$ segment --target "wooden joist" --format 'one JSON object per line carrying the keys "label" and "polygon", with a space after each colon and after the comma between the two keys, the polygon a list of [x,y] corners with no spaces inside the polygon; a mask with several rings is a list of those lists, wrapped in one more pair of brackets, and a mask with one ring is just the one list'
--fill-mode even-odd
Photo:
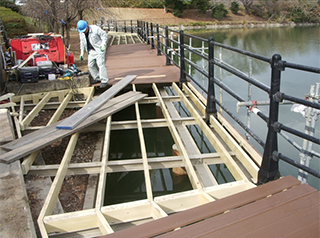
{"label": "wooden joist", "polygon": [[167,121],[168,125],[168,127],[181,155],[183,155],[183,161],[188,175],[191,183],[193,187],[202,191],[203,189],[202,184],[201,184],[193,166],[190,160],[187,149],[185,147],[181,138],[180,137],[178,132],[170,116],[170,114],[166,106],[164,101],[161,97],[160,91],[156,85],[157,84],[153,84],[152,87],[156,96],[157,96],[163,114]]}
{"label": "wooden joist", "polygon": [[[227,131],[231,134],[233,139],[231,140],[235,140],[244,151],[249,154],[253,161],[259,166],[261,165],[262,157],[262,155],[241,135],[221,113],[218,113],[218,118],[220,126],[224,127],[226,131]],[[183,84],[183,89],[186,94],[189,95],[193,102],[202,113],[205,116],[206,100],[192,84],[188,83],[187,86]],[[211,115],[210,120],[211,125],[215,125],[217,121],[218,120],[213,120],[215,119]],[[190,96],[194,94],[196,96]]]}
{"label": "wooden joist", "polygon": [[97,111],[82,122],[75,128],[71,130],[62,130],[56,129],[57,122],[47,127],[34,132],[27,135],[10,143],[4,145],[2,148],[10,151],[0,156],[0,162],[5,163],[10,163],[17,160],[58,140],[65,137],[75,133],[90,125],[103,119],[140,100],[147,95],[136,92],[129,92],[127,93],[112,99],[109,101]]}
{"label": "wooden joist", "polygon": [[[132,171],[143,171],[143,163],[142,159],[137,158],[137,159],[120,160],[116,160],[108,161],[107,172],[108,173],[125,172],[129,170]],[[168,168],[172,168],[181,166],[182,156],[169,156],[163,157],[148,158],[148,164],[151,170],[158,169]],[[67,175],[98,174],[101,166],[101,162],[89,162],[91,163],[70,164],[68,168]],[[200,164],[219,164],[223,163],[220,157],[217,153],[207,153],[209,154],[193,155],[189,156],[193,165]],[[29,175],[55,176],[58,166],[59,165],[37,165],[35,166],[31,166],[29,171]]]}
{"label": "wooden joist", "polygon": [[[66,107],[68,103],[71,100],[72,94],[71,90],[64,98],[60,105],[51,118],[47,125],[48,126],[58,121],[63,112]],[[39,152],[40,151],[35,151],[37,152],[34,152],[26,158],[24,160],[21,165],[22,170],[24,174],[27,174],[31,166],[35,160]],[[94,90],[91,90],[91,92],[88,96],[86,102],[87,103],[89,103],[92,99],[92,95],[93,97]]]}
{"label": "wooden joist", "polygon": [[65,177],[67,169],[71,159],[80,133],[76,132],[77,133],[73,134],[70,140],[67,148],[63,157],[56,175],[54,179],[53,183],[47,196],[43,206],[40,212],[38,219],[37,219],[40,232],[41,232],[42,237],[48,237],[47,234],[43,220],[45,216],[50,215],[51,215],[53,210]]}
{"label": "wooden joist", "polygon": [[51,98],[52,97],[50,92],[49,92],[45,94],[45,95],[41,100],[31,111],[22,121],[20,126],[23,131],[31,122],[39,113],[45,105]]}
{"label": "wooden joist", "polygon": [[0,143],[6,143],[15,139],[15,135],[14,133],[12,121],[8,109],[0,109],[0,132],[1,130],[0,139]]}
{"label": "wooden joist", "polygon": [[58,129],[66,129],[71,130],[73,129],[88,117],[114,96],[121,90],[133,81],[137,76],[135,75],[128,75],[123,79],[116,84],[114,86],[107,90],[98,97],[86,105],[81,109],[66,119],[64,120],[55,127]]}
{"label": "wooden joist", "polygon": [[[210,118],[210,122],[211,126],[219,135],[223,140],[223,142],[227,144],[230,149],[231,149],[238,159],[244,166],[248,171],[252,177],[254,181],[257,181],[258,167],[251,158],[246,152],[239,144],[247,144],[248,146],[248,142],[243,138],[241,141],[237,141],[233,138],[240,134],[234,130],[232,131],[233,133],[228,132],[212,115]],[[205,115],[205,106],[199,101],[193,101],[204,115]],[[193,92],[190,88],[185,85],[184,85],[183,89],[190,96]],[[251,148],[252,154],[254,154],[254,158],[262,158],[255,151],[255,154]],[[186,98],[184,96],[184,101],[188,106]],[[227,161],[232,161],[228,155]],[[198,98],[196,97],[189,97],[193,99]],[[220,149],[220,146],[216,147]],[[189,105],[190,109],[191,105]],[[233,164],[237,167],[234,163]],[[176,84],[175,87],[177,87]]]}
{"label": "wooden joist", "polygon": [[[6,150],[11,150],[16,149],[31,142],[32,141],[45,138],[50,134],[51,134],[56,131],[61,131],[56,129],[56,127],[57,123],[55,123],[42,129],[26,135],[19,139],[11,142],[0,147]],[[96,114],[101,115],[99,113],[115,105],[123,100],[126,100],[130,98],[130,96],[137,95],[138,93],[129,92],[129,93],[124,94],[113,99],[112,99],[107,103],[99,110],[94,114],[92,116]],[[88,125],[86,124],[83,126],[85,127]]]}

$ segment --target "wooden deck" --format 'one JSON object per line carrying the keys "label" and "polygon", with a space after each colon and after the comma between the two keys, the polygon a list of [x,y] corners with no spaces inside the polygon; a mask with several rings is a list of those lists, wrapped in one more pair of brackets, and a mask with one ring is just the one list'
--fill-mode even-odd
{"label": "wooden deck", "polygon": [[[55,178],[52,184],[48,186],[37,222],[42,237],[96,237],[109,234],[109,237],[149,237],[158,235],[166,237],[219,237],[241,237],[274,236],[275,232],[278,237],[294,236],[319,237],[319,192],[307,185],[300,185],[299,181],[290,176],[256,188],[257,174],[261,156],[233,127],[222,115],[218,114],[218,118],[210,117],[210,127],[204,120],[206,100],[190,83],[178,86],[180,71],[176,66],[166,66],[165,56],[157,56],[157,52],[150,45],[140,43],[128,45],[113,45],[108,48],[106,63],[111,86],[128,75],[138,75],[128,88],[132,92],[125,92],[111,100],[70,131],[56,129],[57,122],[66,108],[83,107],[93,99],[95,87],[77,89],[78,94],[84,95],[84,101],[72,101],[73,90],[65,90],[17,96],[12,99],[20,107],[20,114],[15,118],[23,132],[28,130],[34,131],[0,147],[0,163],[6,167],[14,163],[19,168],[19,160],[23,159],[21,170],[26,175],[46,176]],[[114,173],[128,173],[137,171],[143,173],[145,188],[145,199],[119,203],[108,205],[104,204],[106,186],[109,182],[106,177]],[[59,194],[63,180],[70,175],[88,175],[95,180],[85,197],[85,201],[93,200],[79,211],[52,213]],[[185,167],[191,188],[170,194],[158,195],[153,188],[152,175],[163,169],[168,171],[178,167]],[[70,163],[79,135],[87,131],[101,131],[105,133],[95,152],[95,160],[84,163]],[[144,134],[144,130],[149,129],[155,130],[162,127],[167,128],[179,153],[171,155],[148,153]],[[139,152],[127,158],[112,156],[123,151],[112,151],[109,145],[112,140],[111,131],[135,130],[138,135]],[[39,165],[33,164],[40,149],[72,134],[64,155],[59,164]],[[215,149],[209,153],[201,152],[187,127],[193,126],[208,139],[207,143]],[[220,183],[208,166],[221,165],[227,169],[235,180]],[[133,104],[135,119],[121,121],[113,121],[112,114]],[[56,110],[46,126],[30,125],[41,110]],[[151,118],[144,118],[140,107],[143,103],[161,111],[161,116],[156,115]],[[176,103],[183,104],[189,112],[188,116],[180,115]],[[140,92],[137,86],[143,86],[148,85],[148,95]],[[14,207],[18,214],[22,208]],[[125,143],[125,138],[118,143]],[[22,114],[28,110],[28,115]]]}
{"label": "wooden deck", "polygon": [[151,237],[155,236],[160,237],[233,237],[310,237],[320,237],[320,192],[290,176],[262,185],[228,197],[191,209],[171,215],[167,217],[110,234],[102,237],[109,238],[125,237],[136,238]]}
{"label": "wooden deck", "polygon": [[179,82],[180,72],[178,68],[174,65],[166,66],[166,60],[165,56],[157,56],[157,51],[151,48],[151,46],[143,43],[137,43],[139,44],[117,45],[113,45],[108,48],[106,56],[106,64],[109,80],[110,78],[109,84],[114,84],[121,79],[128,75],[138,75],[138,77],[134,80],[133,84],[141,84],[166,83]]}

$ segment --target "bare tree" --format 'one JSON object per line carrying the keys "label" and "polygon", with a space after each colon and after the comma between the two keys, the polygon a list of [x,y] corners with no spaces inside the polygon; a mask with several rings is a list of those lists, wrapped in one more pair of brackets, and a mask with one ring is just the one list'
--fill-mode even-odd
{"label": "bare tree", "polygon": [[53,31],[58,34],[59,30],[59,25],[66,31],[65,43],[68,47],[70,36],[70,31],[73,21],[77,19],[83,19],[83,15],[84,11],[89,11],[94,9],[103,8],[101,0],[29,0],[27,4],[23,9],[24,14],[31,17],[35,20],[40,22],[40,26],[45,29],[44,25],[48,26],[47,27],[48,31]]}
{"label": "bare tree", "polygon": [[28,2],[21,10],[23,14],[28,16],[32,18],[34,21],[36,26],[40,27],[43,31],[46,25],[50,26],[50,23],[47,18],[47,11],[48,7],[40,0],[30,0],[32,1],[28,1]]}
{"label": "bare tree", "polygon": [[260,0],[261,5],[265,7],[265,8],[267,12],[269,18],[270,16],[270,19],[275,16],[279,15],[280,10],[279,7],[279,1],[277,0]]}
{"label": "bare tree", "polygon": [[250,14],[250,10],[252,6],[253,2],[253,0],[239,0],[243,5],[247,14]]}

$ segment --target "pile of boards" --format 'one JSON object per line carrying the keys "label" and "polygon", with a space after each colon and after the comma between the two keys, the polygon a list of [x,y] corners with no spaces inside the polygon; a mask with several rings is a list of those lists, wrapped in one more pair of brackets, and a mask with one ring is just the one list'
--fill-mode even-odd
{"label": "pile of boards", "polygon": [[148,95],[137,92],[130,91],[114,98],[111,98],[114,96],[137,77],[136,75],[128,75],[123,79],[81,109],[71,116],[63,120],[41,129],[26,135],[9,143],[2,145],[0,149],[5,152],[0,157],[0,163],[11,163],[40,149],[58,140],[73,134],[97,122],[102,120],[111,115],[137,102]]}

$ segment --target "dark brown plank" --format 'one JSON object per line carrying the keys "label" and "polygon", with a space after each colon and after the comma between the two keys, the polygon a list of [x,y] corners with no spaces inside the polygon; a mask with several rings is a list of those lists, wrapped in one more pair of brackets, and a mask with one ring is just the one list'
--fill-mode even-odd
{"label": "dark brown plank", "polygon": [[[274,223],[272,226],[267,226],[260,229],[242,237],[250,238],[261,237],[282,237],[286,235],[290,235],[290,237],[308,237],[313,238],[311,237],[318,238],[319,236],[319,205],[318,207],[314,207],[304,211],[296,214],[287,218]],[[313,231],[311,236],[301,235],[303,236],[297,236],[296,231],[308,225],[314,221],[314,220],[318,220],[318,224],[313,224],[318,227],[318,231]],[[273,218],[276,220],[278,217]]]}
{"label": "dark brown plank", "polygon": [[[107,117],[117,112],[126,107],[131,105],[145,97],[147,95],[136,92],[132,92],[134,93],[129,93],[130,97],[115,104],[110,106],[105,110],[100,110],[96,113],[90,116],[82,122],[75,128],[71,130],[60,130],[56,129],[51,133],[43,137],[39,137],[34,140],[30,141],[30,143],[26,143],[0,156],[0,162],[5,163],[11,163],[44,147],[60,139],[70,135]],[[112,102],[110,100],[108,103]]]}
{"label": "dark brown plank", "polygon": [[223,214],[210,218],[198,223],[188,226],[167,234],[158,237],[164,237],[168,238],[173,237],[216,237],[214,233],[221,229],[226,229],[230,226],[245,219],[256,216],[261,213],[274,209],[281,206],[289,201],[292,201],[305,196],[312,193],[315,193],[315,189],[305,184],[292,188],[284,192],[279,193],[269,197],[255,202]]}
{"label": "dark brown plank", "polygon": [[311,237],[320,237],[320,218],[319,220],[320,212],[320,208],[318,208],[318,219],[301,228],[300,230],[297,230],[293,233],[288,232],[288,234],[283,235],[283,237],[281,238],[292,238]]}
{"label": "dark brown plank", "polygon": [[163,55],[157,56],[157,49],[151,49],[151,45],[141,44],[134,44],[117,46],[115,45],[110,46],[107,52],[106,57],[106,65],[108,72],[108,76],[110,80],[108,84],[112,84],[116,83],[118,78],[122,78],[129,74],[130,75],[134,74],[139,76],[132,82],[135,84],[165,83],[179,82],[180,72],[179,68],[173,65],[169,66],[166,65],[166,57]]}
{"label": "dark brown plank", "polygon": [[107,236],[108,237],[136,237],[138,238],[155,236],[174,229],[180,227],[193,223],[224,212],[264,198],[271,194],[277,193],[283,190],[300,184],[300,181],[291,176],[287,176],[287,177],[262,185],[255,188],[244,191],[229,197],[227,197],[217,201],[205,204],[201,206],[178,213],[163,218],[121,231],[116,232]]}
{"label": "dark brown plank", "polygon": [[[256,236],[259,232],[264,235],[267,232],[260,232],[261,229],[273,231],[273,227],[277,225],[274,223],[282,223],[284,224],[287,218],[292,216],[296,216],[310,209],[317,209],[319,206],[320,194],[316,192],[312,193],[298,198],[292,201],[283,201],[286,202],[282,205],[271,207],[265,211],[261,210],[261,212],[254,216],[252,216],[246,219],[239,219],[237,222],[235,218],[235,223],[226,227],[228,228],[216,230],[213,234],[216,237],[231,237],[235,234],[234,231],[236,231],[237,237],[255,237],[249,234],[254,233]],[[254,212],[254,206],[260,206],[260,203],[247,205],[253,210],[247,210],[247,212]],[[295,229],[300,229],[300,224],[299,226],[295,225],[291,230],[292,231]],[[264,228],[269,227],[268,229]]]}

